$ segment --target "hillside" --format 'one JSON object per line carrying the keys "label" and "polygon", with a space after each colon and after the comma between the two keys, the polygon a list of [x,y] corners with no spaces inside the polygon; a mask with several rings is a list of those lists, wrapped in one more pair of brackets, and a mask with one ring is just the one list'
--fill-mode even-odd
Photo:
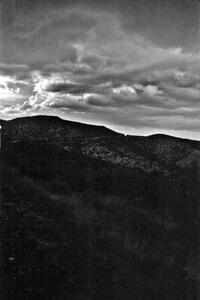
{"label": "hillside", "polygon": [[62,150],[68,151],[77,150],[84,155],[90,157],[97,158],[130,167],[138,167],[151,170],[173,167],[183,162],[189,158],[195,160],[199,160],[200,142],[171,137],[166,135],[155,135],[147,137],[127,136],[115,132],[102,126],[97,126],[84,124],[63,120],[58,117],[44,116],[29,117],[16,119],[9,121],[4,121],[0,120],[2,126],[3,143],[12,142],[10,143],[29,142],[42,142],[51,145],[55,145]]}
{"label": "hillside", "polygon": [[81,124],[62,120],[56,117],[39,116],[5,121],[1,121],[3,146],[1,152],[2,235],[4,296],[0,299],[100,300],[181,299],[194,300],[199,299],[199,199],[200,194],[199,181],[200,142],[187,140],[161,135],[145,137],[125,136],[112,131],[104,127]]}

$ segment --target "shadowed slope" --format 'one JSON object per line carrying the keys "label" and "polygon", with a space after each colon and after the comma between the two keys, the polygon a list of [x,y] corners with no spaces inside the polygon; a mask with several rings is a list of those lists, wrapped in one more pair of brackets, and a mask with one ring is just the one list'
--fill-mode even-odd
{"label": "shadowed slope", "polygon": [[[196,154],[199,150],[181,139],[163,141],[163,137],[155,138],[127,137],[113,133],[99,135],[92,129],[88,135],[82,135],[83,129],[76,128],[76,134],[67,134],[67,128],[65,133],[55,138],[55,134],[62,126],[52,120],[41,129],[43,120],[35,118],[33,123],[29,124],[29,119],[17,120],[20,130],[12,141],[7,134],[2,152],[1,169],[4,175],[2,179],[3,209],[3,224],[2,239],[5,256],[4,264],[6,276],[7,299],[99,300],[166,299],[198,299],[199,275],[199,201],[200,197],[199,167]],[[26,129],[30,132],[32,125],[34,137],[25,135]]]}

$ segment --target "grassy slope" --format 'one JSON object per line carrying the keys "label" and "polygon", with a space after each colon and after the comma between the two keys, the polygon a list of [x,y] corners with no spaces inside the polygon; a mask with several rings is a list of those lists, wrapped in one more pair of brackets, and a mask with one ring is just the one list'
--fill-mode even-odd
{"label": "grassy slope", "polygon": [[86,158],[75,152],[63,152],[54,146],[50,147],[44,143],[38,144],[30,143],[7,144],[1,155],[3,210],[3,239],[6,295],[6,299],[76,299],[115,300],[150,299],[198,299],[198,225],[199,176],[195,165],[184,171],[174,170],[168,176],[158,172],[147,174],[139,169],[132,170],[113,165],[96,159]]}

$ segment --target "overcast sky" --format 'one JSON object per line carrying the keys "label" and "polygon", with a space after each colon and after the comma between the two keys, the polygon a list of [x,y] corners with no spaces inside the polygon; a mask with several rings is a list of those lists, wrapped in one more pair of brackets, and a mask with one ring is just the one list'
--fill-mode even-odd
{"label": "overcast sky", "polygon": [[0,118],[8,119],[27,115],[44,114],[57,115],[67,119],[90,123],[101,124],[108,126],[122,132],[132,134],[149,134],[159,132],[192,138],[199,139],[200,123],[200,20],[199,0],[106,0],[102,1],[54,0],[0,0]]}

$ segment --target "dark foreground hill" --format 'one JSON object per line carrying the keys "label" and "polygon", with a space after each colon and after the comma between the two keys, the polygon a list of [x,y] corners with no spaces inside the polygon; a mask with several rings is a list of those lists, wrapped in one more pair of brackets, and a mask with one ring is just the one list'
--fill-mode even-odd
{"label": "dark foreground hill", "polygon": [[38,116],[2,122],[1,177],[2,223],[3,274],[2,278],[4,289],[1,299],[24,299],[87,300],[178,299],[199,299],[200,258],[199,249],[200,143],[162,135],[146,137],[134,137],[121,135],[105,128],[66,121],[53,117]]}

